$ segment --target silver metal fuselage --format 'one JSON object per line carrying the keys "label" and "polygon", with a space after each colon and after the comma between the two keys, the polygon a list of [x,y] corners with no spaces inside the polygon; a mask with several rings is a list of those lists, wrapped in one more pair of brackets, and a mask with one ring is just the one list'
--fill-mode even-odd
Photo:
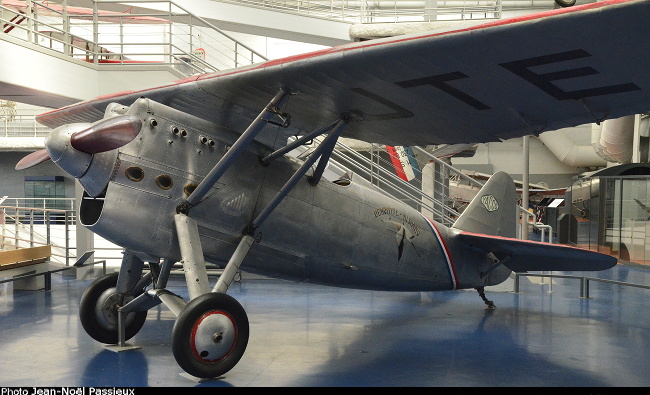
{"label": "silver metal fuselage", "polygon": [[[242,270],[270,276],[329,285],[366,289],[412,291],[427,291],[479,287],[501,283],[508,275],[510,270],[495,270],[482,278],[479,274],[489,268],[491,262],[484,253],[475,252],[453,239],[457,231],[428,220],[412,207],[377,192],[363,179],[353,176],[349,184],[323,179],[314,187],[305,180],[298,183],[254,234],[256,240],[241,266]],[[181,260],[174,222],[177,207],[209,172],[240,135],[234,132],[146,99],[139,99],[127,111],[143,118],[143,126],[138,138],[120,149],[95,155],[87,172],[78,179],[88,192],[80,207],[80,221],[90,230],[136,254],[146,261],[156,261],[161,258]],[[225,173],[201,202],[190,209],[189,216],[197,221],[205,260],[223,267],[234,251],[246,226],[263,210],[299,166],[300,162],[286,155],[264,167],[258,159],[271,152],[267,146],[254,142]]]}

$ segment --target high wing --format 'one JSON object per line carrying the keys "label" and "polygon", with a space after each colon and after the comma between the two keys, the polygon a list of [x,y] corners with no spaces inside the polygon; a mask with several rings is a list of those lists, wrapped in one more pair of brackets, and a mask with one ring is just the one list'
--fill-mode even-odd
{"label": "high wing", "polygon": [[467,232],[460,232],[458,238],[472,247],[487,252],[491,252],[502,261],[504,265],[515,272],[538,271],[563,271],[604,270],[616,266],[617,258],[592,251],[570,246],[537,242],[497,236],[492,236]]}
{"label": "high wing", "polygon": [[43,114],[36,119],[45,126],[54,127],[73,122],[93,122],[102,118],[107,104],[114,102],[129,105],[141,95],[241,133],[281,88],[293,93],[282,111],[291,115],[291,126],[258,135],[257,140],[274,147],[285,145],[287,137],[313,131],[345,114],[352,119],[341,136],[382,144],[402,146],[489,142],[644,112],[650,107],[650,41],[644,38],[650,36],[650,0],[609,0],[600,2],[495,21],[455,31],[418,34],[354,43],[240,68],[192,77],[159,88],[109,95]]}

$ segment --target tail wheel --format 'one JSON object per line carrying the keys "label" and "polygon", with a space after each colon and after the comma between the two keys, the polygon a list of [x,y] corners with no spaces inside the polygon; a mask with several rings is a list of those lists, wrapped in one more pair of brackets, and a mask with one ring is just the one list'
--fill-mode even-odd
{"label": "tail wheel", "polygon": [[194,299],[187,304],[178,316],[173,329],[172,340],[172,348],[175,359],[181,368],[191,375],[201,378],[211,378],[221,376],[233,368],[242,357],[247,346],[249,335],[249,325],[248,318],[244,309],[235,299],[225,293],[208,293]]}
{"label": "tail wheel", "polygon": [[[116,292],[118,273],[112,273],[98,278],[91,283],[82,295],[79,312],[81,324],[90,337],[99,342],[109,344],[115,344],[119,342],[118,323],[118,308],[132,300],[134,296],[124,296]],[[125,340],[130,339],[138,333],[145,323],[147,316],[147,310],[128,313],[125,318]]]}

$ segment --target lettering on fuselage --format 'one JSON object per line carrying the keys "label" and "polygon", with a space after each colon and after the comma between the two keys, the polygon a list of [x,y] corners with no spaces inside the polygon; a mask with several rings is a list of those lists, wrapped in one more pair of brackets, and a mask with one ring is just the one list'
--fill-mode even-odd
{"label": "lettering on fuselage", "polygon": [[[597,86],[585,89],[566,91],[558,87],[553,81],[563,81],[600,74],[597,70],[591,67],[566,68],[561,70],[543,73],[534,72],[531,68],[539,66],[544,66],[591,57],[592,55],[582,49],[573,50],[501,63],[500,66],[558,100],[578,100],[590,97],[622,93],[641,90],[639,86],[631,82],[604,86]],[[426,86],[442,91],[479,111],[491,110],[489,105],[451,85],[455,81],[472,77],[460,71],[454,71],[445,73],[407,80],[394,82],[396,85],[406,89],[417,87]],[[393,112],[375,115],[369,115],[357,109],[350,111],[368,120],[383,120],[413,117],[413,113],[393,102],[383,97],[360,88],[353,88],[351,90],[390,108]]]}
{"label": "lettering on fuselage", "polygon": [[402,219],[405,224],[409,225],[414,235],[417,236],[420,234],[420,229],[411,218],[407,215],[399,212],[397,209],[388,207],[383,207],[375,210],[374,213],[375,217],[377,218],[384,215],[388,215],[397,217]]}
{"label": "lettering on fuselage", "polygon": [[395,232],[396,236],[397,256],[397,261],[399,262],[403,256],[405,247],[407,243],[411,245],[415,254],[419,257],[421,256],[412,240],[420,234],[420,229],[414,222],[411,217],[394,208],[388,207],[382,207],[374,211],[375,219],[384,216],[389,218],[381,219],[381,220],[388,225],[391,230]]}

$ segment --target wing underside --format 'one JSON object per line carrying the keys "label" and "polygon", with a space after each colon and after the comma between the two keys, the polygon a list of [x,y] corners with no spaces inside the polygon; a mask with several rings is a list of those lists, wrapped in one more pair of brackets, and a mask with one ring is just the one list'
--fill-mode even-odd
{"label": "wing underside", "polygon": [[563,245],[545,243],[471,233],[462,231],[457,237],[472,248],[477,248],[487,253],[491,252],[503,261],[504,265],[515,272],[538,271],[598,271],[608,269],[615,266],[618,262],[615,257],[592,251]]}
{"label": "wing underside", "polygon": [[346,114],[353,119],[342,136],[388,145],[421,145],[489,142],[648,111],[650,104],[650,56],[649,24],[650,0],[610,0],[498,21],[450,32],[412,35],[361,42],[231,70],[187,78],[167,86],[95,99],[41,115],[38,119],[44,125],[54,127],[73,122],[93,122],[101,118],[107,105],[114,101],[128,106],[140,95],[232,129],[243,131],[281,88],[294,93],[282,110],[291,114],[291,126],[285,129],[276,128],[265,143],[273,145],[286,142],[286,137],[312,131]]}

